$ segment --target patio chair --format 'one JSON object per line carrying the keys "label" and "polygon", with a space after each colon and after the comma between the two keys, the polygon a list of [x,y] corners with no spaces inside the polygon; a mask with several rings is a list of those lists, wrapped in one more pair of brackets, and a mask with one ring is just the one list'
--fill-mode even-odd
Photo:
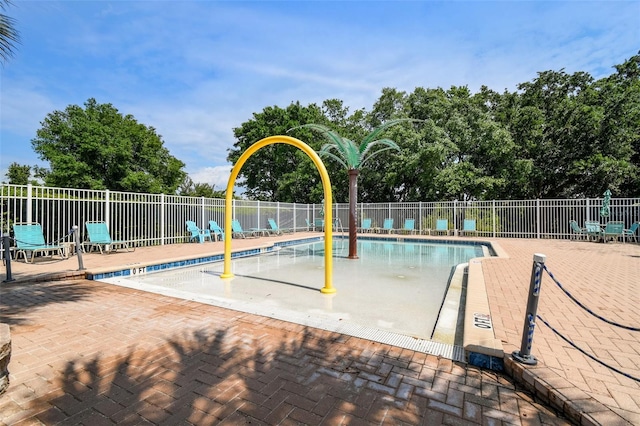
{"label": "patio chair", "polygon": [[194,221],[186,221],[186,225],[187,229],[191,234],[190,239],[189,237],[189,242],[193,241],[197,241],[199,243],[204,243],[208,239],[213,242],[212,237],[209,229],[200,229]]}
{"label": "patio chair", "polygon": [[618,241],[621,236],[624,241],[624,222],[620,221],[608,221],[602,233],[603,241],[606,242],[610,238],[613,242],[613,240]]}
{"label": "patio chair", "polygon": [[260,236],[258,231],[252,230],[245,231],[242,227],[238,220],[234,219],[232,222],[232,238],[257,238]]}
{"label": "patio chair", "polygon": [[437,219],[436,224],[436,228],[432,231],[437,234],[444,233],[448,236],[449,234],[448,223],[448,219]]}
{"label": "patio chair", "polygon": [[361,221],[361,227],[357,229],[358,232],[365,233],[370,233],[372,230],[371,226],[372,224],[372,219],[370,218],[363,218]]}
{"label": "patio chair", "polygon": [[218,225],[216,221],[211,220],[210,222],[209,220],[209,229],[213,234],[213,239],[216,241],[224,241],[224,232],[220,226]]}
{"label": "patio chair", "polygon": [[393,232],[393,227],[394,219],[392,218],[386,218],[383,223],[383,227],[381,228],[377,228],[375,229],[376,233],[383,233],[381,232],[391,233],[392,230]]}
{"label": "patio chair", "polygon": [[463,224],[463,228],[461,232],[462,237],[463,236],[469,233],[474,233],[472,234],[477,235],[476,223],[476,219],[464,219]]}
{"label": "patio chair", "polygon": [[634,242],[638,242],[636,235],[636,232],[640,225],[640,222],[634,222],[629,229],[623,229],[623,234],[624,238],[623,241],[628,238],[629,239],[633,238]]}
{"label": "patio chair", "polygon": [[600,223],[595,221],[585,221],[585,227],[584,229],[586,230],[587,238],[590,239],[599,240],[602,236],[602,229]]}
{"label": "patio chair", "polygon": [[319,230],[317,231],[323,232],[324,230],[324,220],[322,219],[315,219],[314,222],[314,230]]}
{"label": "patio chair", "polygon": [[274,219],[270,218],[269,217],[268,221],[270,228],[270,234],[281,235],[285,233],[289,233],[293,231],[290,229],[286,229],[280,228]]}
{"label": "patio chair", "polygon": [[574,239],[586,239],[590,236],[589,235],[587,231],[587,228],[581,228],[577,222],[578,221],[572,220],[570,222],[571,232],[572,230],[571,238]]}
{"label": "patio chair", "polygon": [[404,223],[403,228],[401,228],[397,229],[398,233],[403,234],[414,234],[416,233],[415,226],[415,219],[405,219]]}
{"label": "patio chair", "polygon": [[270,218],[268,220],[269,227],[267,230],[269,235],[282,235],[283,233],[279,228],[277,224],[274,219]]}
{"label": "patio chair", "polygon": [[121,248],[125,248],[128,252],[136,250],[135,248],[131,249],[126,241],[114,241],[111,237],[106,223],[102,221],[89,221],[84,223],[87,231],[87,235],[88,241],[82,242],[82,248],[84,252],[89,252],[96,248],[100,251],[101,254],[107,253],[112,251],[114,252]]}
{"label": "patio chair", "polygon": [[[22,254],[26,263],[33,263],[36,253],[45,253],[56,252],[62,258],[64,258],[63,247],[60,245],[46,243],[41,225],[38,223],[17,223],[13,225],[14,237],[16,244],[16,261]],[[28,254],[30,254],[30,262]]]}

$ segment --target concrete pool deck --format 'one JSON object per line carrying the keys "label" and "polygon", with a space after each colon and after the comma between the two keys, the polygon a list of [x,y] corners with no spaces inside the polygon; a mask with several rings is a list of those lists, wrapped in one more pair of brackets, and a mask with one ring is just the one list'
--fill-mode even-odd
{"label": "concrete pool deck", "polygon": [[[477,237],[472,239],[498,243],[505,257],[482,260],[479,269],[486,291],[495,337],[503,346],[507,374],[490,371],[439,357],[240,312],[79,279],[77,259],[35,263],[12,262],[15,283],[0,283],[1,322],[11,325],[12,351],[10,388],[0,399],[0,424],[35,423],[99,424],[151,422],[155,424],[189,423],[316,424],[396,424],[402,422],[409,424],[567,424],[640,424],[640,384],[589,359],[538,321],[531,351],[540,362],[534,367],[513,363],[508,355],[520,345],[533,253],[546,254],[546,266],[576,298],[602,316],[632,327],[640,325],[640,245],[547,240],[488,239]],[[633,377],[640,377],[640,335],[614,327],[584,312],[544,276],[538,314],[585,351]],[[222,242],[141,248],[107,255],[84,254],[84,266],[92,272],[134,266],[153,260],[187,258],[222,251]],[[269,243],[286,236],[234,241],[234,249]],[[299,232],[296,237],[320,234]],[[428,237],[443,241],[451,237]]]}

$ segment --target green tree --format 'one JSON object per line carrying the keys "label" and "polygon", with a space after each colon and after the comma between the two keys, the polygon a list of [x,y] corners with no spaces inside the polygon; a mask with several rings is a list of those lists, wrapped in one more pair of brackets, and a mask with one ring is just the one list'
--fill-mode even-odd
{"label": "green tree", "polygon": [[89,99],[83,106],[70,105],[63,111],[55,111],[46,117],[32,142],[33,149],[44,160],[49,162],[50,168],[45,177],[45,183],[50,186],[95,189],[106,189],[123,191],[173,194],[185,177],[184,163],[172,156],[164,146],[162,140],[153,127],[148,127],[139,123],[130,115],[124,116],[110,104],[98,104],[95,99]]}
{"label": "green tree", "polygon": [[[20,41],[19,33],[15,27],[15,20],[1,12],[0,17],[0,57],[4,63],[8,58],[12,56],[16,45]],[[8,0],[0,0],[0,10],[5,11],[7,6],[12,3]]]}
{"label": "green tree", "polygon": [[396,119],[379,126],[374,129],[358,144],[350,139],[341,136],[326,126],[312,123],[299,126],[301,128],[308,128],[321,133],[323,137],[330,142],[323,145],[319,152],[320,157],[331,158],[347,169],[349,180],[349,251],[348,258],[357,260],[357,183],[359,171],[367,161],[383,152],[390,150],[400,151],[399,147],[394,141],[385,138],[377,139],[386,129],[401,122],[408,121],[407,119]]}
{"label": "green tree", "polygon": [[21,165],[13,161],[9,166],[6,176],[9,184],[22,185],[27,185],[31,176],[31,166],[27,165]]}
{"label": "green tree", "polygon": [[225,198],[225,191],[217,191],[213,185],[206,183],[194,183],[192,179],[186,176],[183,182],[178,189],[178,195],[187,196],[193,196],[209,198]]}
{"label": "green tree", "polygon": [[393,136],[403,141],[401,155],[394,159],[392,180],[396,189],[397,198],[406,201],[429,201],[447,199],[485,199],[495,197],[503,193],[509,179],[509,166],[513,160],[515,147],[506,128],[492,118],[482,98],[478,95],[472,95],[467,87],[453,87],[448,90],[416,88],[405,100],[405,114],[425,122],[418,133],[402,128],[394,128],[393,132],[410,132],[403,137]]}
{"label": "green tree", "polygon": [[640,136],[640,84],[638,68],[640,57],[636,56],[617,68],[618,74],[596,81],[588,74],[583,72],[568,74],[563,71],[548,71],[540,73],[534,81],[518,85],[521,91],[510,126],[511,132],[519,148],[520,159],[530,163],[529,186],[531,190],[525,195],[530,198],[594,197],[599,196],[609,187],[617,196],[631,196],[637,194],[638,172],[637,155]]}

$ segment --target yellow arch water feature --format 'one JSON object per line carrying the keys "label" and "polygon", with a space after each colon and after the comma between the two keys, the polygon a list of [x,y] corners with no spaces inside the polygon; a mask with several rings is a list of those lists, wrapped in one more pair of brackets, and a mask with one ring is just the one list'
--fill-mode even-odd
{"label": "yellow arch water feature", "polygon": [[231,271],[231,243],[232,227],[231,223],[233,218],[232,205],[233,188],[238,174],[247,159],[254,153],[265,146],[278,143],[282,143],[294,146],[300,149],[308,155],[314,163],[320,173],[323,185],[325,204],[324,208],[325,214],[325,223],[330,225],[324,227],[325,237],[324,245],[325,255],[325,283],[320,292],[329,294],[337,292],[332,283],[332,197],[331,186],[329,176],[322,161],[316,152],[303,142],[295,138],[287,136],[272,136],[263,139],[255,143],[246,150],[240,157],[234,166],[231,172],[226,190],[225,207],[225,224],[224,255],[224,270],[221,276],[222,280],[234,277]]}

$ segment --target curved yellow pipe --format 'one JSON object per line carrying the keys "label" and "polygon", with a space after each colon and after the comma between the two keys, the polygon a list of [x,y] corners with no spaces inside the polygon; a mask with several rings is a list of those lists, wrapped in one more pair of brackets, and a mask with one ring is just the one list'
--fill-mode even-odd
{"label": "curved yellow pipe", "polygon": [[225,279],[234,277],[231,271],[231,251],[232,221],[233,217],[232,206],[233,187],[240,170],[249,157],[264,146],[278,143],[282,143],[294,146],[300,149],[308,155],[314,163],[320,173],[323,185],[325,205],[324,207],[325,213],[325,284],[321,291],[323,293],[335,293],[336,291],[332,284],[332,197],[331,186],[329,176],[323,163],[318,155],[313,149],[303,142],[295,138],[287,136],[273,136],[262,139],[250,146],[240,157],[234,166],[231,172],[226,190],[225,205],[225,221],[224,258],[224,270],[221,278]]}

